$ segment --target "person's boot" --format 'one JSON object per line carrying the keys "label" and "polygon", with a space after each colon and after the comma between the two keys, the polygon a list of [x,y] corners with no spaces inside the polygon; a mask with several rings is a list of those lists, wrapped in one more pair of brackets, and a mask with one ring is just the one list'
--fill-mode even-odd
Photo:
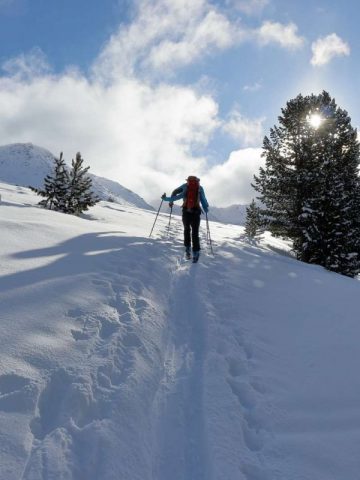
{"label": "person's boot", "polygon": [[185,250],[185,257],[187,260],[191,259],[191,249],[190,247],[186,247]]}
{"label": "person's boot", "polygon": [[200,253],[200,251],[194,251],[193,254],[193,263],[197,263],[199,259]]}

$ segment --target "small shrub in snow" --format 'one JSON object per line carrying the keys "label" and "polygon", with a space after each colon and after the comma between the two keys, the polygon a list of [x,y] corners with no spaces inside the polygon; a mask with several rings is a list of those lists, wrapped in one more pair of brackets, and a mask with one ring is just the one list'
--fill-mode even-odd
{"label": "small shrub in snow", "polygon": [[92,181],[87,173],[90,167],[83,167],[83,160],[80,153],[77,153],[75,160],[72,160],[72,167],[70,170],[65,163],[62,152],[59,158],[54,160],[54,169],[53,173],[46,176],[44,180],[44,185],[43,189],[39,189],[30,187],[36,193],[45,198],[38,203],[45,208],[62,212],[78,215],[85,211],[90,207],[96,204],[100,200],[92,193]]}

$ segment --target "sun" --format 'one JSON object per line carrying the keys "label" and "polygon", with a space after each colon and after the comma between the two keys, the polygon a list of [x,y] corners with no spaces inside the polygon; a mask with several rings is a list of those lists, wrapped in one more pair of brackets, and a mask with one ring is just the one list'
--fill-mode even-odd
{"label": "sun", "polygon": [[323,121],[323,119],[321,115],[317,113],[313,113],[313,114],[308,115],[307,120],[310,125],[315,129],[319,128]]}

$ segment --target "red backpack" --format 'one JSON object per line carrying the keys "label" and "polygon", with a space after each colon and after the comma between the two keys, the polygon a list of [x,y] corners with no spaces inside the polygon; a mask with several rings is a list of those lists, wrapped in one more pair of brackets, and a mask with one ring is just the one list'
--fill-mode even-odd
{"label": "red backpack", "polygon": [[199,179],[195,176],[189,176],[187,180],[187,187],[186,198],[184,202],[184,206],[188,209],[196,209],[200,208],[199,181]]}

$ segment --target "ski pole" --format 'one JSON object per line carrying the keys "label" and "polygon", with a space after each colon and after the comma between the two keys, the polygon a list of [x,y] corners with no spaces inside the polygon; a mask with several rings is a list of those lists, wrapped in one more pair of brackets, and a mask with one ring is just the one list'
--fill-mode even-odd
{"label": "ski pole", "polygon": [[206,241],[209,246],[210,241],[209,240],[209,229],[208,222],[207,213],[206,216]]}
{"label": "ski pole", "polygon": [[150,233],[149,238],[151,237],[153,230],[159,214],[161,207],[163,203],[163,199],[162,199],[158,210],[157,213],[156,218],[155,216],[155,220]]}
{"label": "ski pole", "polygon": [[212,242],[210,232],[208,217],[207,212],[205,212],[206,214],[207,233],[207,239],[210,246],[211,253],[214,257],[214,254],[212,246]]}
{"label": "ski pole", "polygon": [[168,226],[168,237],[170,237],[170,227],[172,215],[172,210],[173,206],[171,204],[170,209],[169,221]]}

